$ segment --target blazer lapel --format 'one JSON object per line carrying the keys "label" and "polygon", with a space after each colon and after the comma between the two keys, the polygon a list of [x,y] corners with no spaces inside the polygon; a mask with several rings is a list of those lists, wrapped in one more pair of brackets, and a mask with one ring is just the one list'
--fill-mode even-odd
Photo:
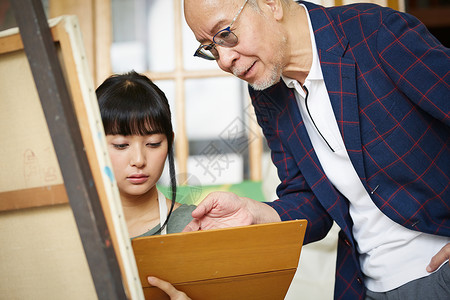
{"label": "blazer lapel", "polygon": [[325,82],[339,129],[351,161],[361,180],[365,183],[366,178],[364,168],[362,152],[358,102],[356,95],[356,80],[355,76],[356,72],[354,62],[324,53],[321,56],[321,64]]}
{"label": "blazer lapel", "polygon": [[354,167],[364,185],[366,179],[363,160],[359,115],[359,110],[356,86],[356,77],[357,75],[355,63],[351,56],[347,51],[348,43],[347,39],[342,35],[340,30],[333,20],[322,7],[304,3],[308,7],[312,25],[315,32],[315,38],[324,79],[336,119],[348,153]]}

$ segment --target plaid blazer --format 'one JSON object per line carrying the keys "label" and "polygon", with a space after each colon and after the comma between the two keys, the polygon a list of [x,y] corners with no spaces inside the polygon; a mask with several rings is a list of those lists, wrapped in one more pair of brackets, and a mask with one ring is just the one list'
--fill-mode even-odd
{"label": "plaid blazer", "polygon": [[[407,228],[437,235],[450,236],[450,152],[449,148],[450,134],[449,110],[450,106],[450,50],[442,46],[417,19],[410,15],[371,4],[358,4],[327,8],[304,2],[309,11],[314,32],[324,79],[340,131],[352,162],[361,180],[373,201],[386,216]],[[282,220],[306,218],[309,222],[305,243],[316,241],[323,238],[329,230],[334,219],[341,229],[339,236],[334,299],[362,299],[366,293],[352,233],[352,222],[349,212],[348,200],[337,191],[326,177],[312,146],[296,103],[294,93],[281,82],[263,91],[257,91],[249,88],[258,121],[268,142],[281,182],[277,189],[279,200],[267,203],[277,210]]]}

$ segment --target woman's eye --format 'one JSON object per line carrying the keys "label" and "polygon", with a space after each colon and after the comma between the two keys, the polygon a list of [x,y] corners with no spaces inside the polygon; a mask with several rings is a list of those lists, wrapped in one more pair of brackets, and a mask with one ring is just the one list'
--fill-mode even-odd
{"label": "woman's eye", "polygon": [[158,143],[147,143],[147,146],[152,147],[159,147],[161,144],[161,142],[156,142]]}
{"label": "woman's eye", "polygon": [[114,148],[121,150],[126,148],[128,145],[129,144],[113,144]]}

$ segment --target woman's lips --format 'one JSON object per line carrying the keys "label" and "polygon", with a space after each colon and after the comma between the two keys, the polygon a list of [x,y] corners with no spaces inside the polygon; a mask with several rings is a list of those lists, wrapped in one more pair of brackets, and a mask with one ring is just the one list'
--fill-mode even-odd
{"label": "woman's lips", "polygon": [[128,177],[127,176],[127,180],[132,183],[135,184],[141,184],[147,181],[149,177],[145,175],[132,175]]}

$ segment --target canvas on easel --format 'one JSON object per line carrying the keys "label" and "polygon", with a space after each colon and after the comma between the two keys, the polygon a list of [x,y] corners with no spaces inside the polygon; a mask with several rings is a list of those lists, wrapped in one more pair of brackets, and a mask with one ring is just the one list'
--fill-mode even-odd
{"label": "canvas on easel", "polygon": [[[0,247],[0,294],[9,299],[98,299],[91,274],[97,270],[89,269],[72,209],[68,202],[68,198],[55,152],[49,131],[18,29],[12,29],[0,34],[0,138],[7,147],[1,147],[0,154]],[[87,64],[78,23],[75,16],[64,16],[50,21],[51,32],[75,112],[89,166],[111,237],[111,243],[118,261],[125,291],[130,299],[143,299],[141,284],[136,279],[137,271],[122,211],[115,181],[111,169],[94,88]]]}

